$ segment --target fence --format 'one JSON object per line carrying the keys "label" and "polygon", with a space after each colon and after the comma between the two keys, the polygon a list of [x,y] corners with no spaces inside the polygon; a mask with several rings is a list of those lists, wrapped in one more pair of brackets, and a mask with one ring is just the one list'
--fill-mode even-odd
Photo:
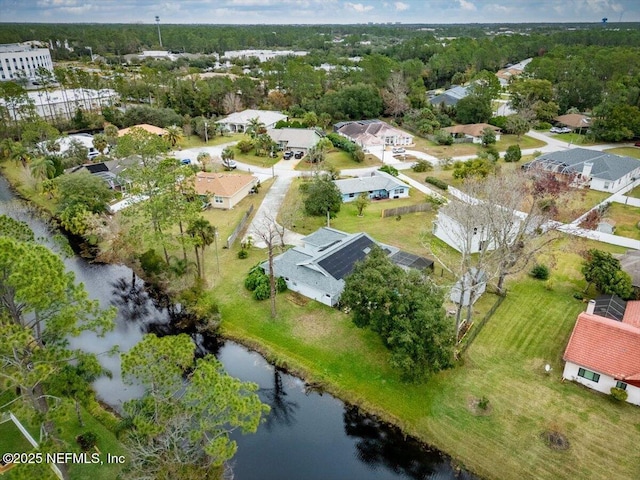
{"label": "fence", "polygon": [[231,248],[236,240],[239,234],[245,226],[255,206],[252,204],[242,218],[232,233],[227,239],[226,244],[226,248]]}
{"label": "fence", "polygon": [[389,209],[385,209],[381,211],[381,217],[384,218],[394,216],[402,215],[410,213],[430,211],[432,210],[432,204],[428,203],[422,203],[422,204],[400,207]]}
{"label": "fence", "polygon": [[461,344],[459,352],[459,355],[462,355],[469,347],[473,341],[504,300],[507,297],[500,295],[494,304],[481,320],[479,322],[475,323],[471,327],[461,340]]}

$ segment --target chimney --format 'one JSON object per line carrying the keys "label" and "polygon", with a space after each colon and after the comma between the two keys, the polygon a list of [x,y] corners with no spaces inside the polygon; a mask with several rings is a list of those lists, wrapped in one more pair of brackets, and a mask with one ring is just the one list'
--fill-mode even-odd
{"label": "chimney", "polygon": [[594,314],[594,311],[596,304],[595,300],[591,299],[593,300],[589,300],[587,307],[586,313],[589,314]]}
{"label": "chimney", "polygon": [[582,174],[582,180],[586,180],[590,179],[593,166],[593,162],[585,162],[583,167]]}

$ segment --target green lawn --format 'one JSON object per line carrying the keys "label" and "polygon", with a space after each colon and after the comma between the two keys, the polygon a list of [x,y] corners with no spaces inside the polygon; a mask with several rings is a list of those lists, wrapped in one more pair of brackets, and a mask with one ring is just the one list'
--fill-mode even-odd
{"label": "green lawn", "polygon": [[201,147],[209,147],[227,143],[241,140],[247,137],[243,134],[226,134],[223,136],[214,136],[209,138],[207,143],[196,135],[192,135],[185,137],[179,142],[179,146],[183,149]]}
{"label": "green lawn", "polygon": [[640,208],[618,203],[611,203],[605,215],[608,218],[613,219],[616,223],[614,234],[630,238],[640,240],[640,229],[638,225],[640,221]]}
{"label": "green lawn", "polygon": [[280,153],[274,158],[266,156],[255,156],[255,150],[245,153],[240,152],[238,148],[234,146],[234,159],[239,162],[259,167],[270,167],[280,161],[282,157]]}
{"label": "green lawn", "polygon": [[[356,168],[361,168],[382,165],[381,161],[373,155],[365,155],[365,160],[361,163],[355,162],[348,153],[337,149],[331,149],[326,156],[325,162],[330,163],[335,168],[341,171]],[[304,158],[296,165],[295,169],[301,171],[311,171],[315,169],[315,165],[305,161]]]}
{"label": "green lawn", "polygon": [[634,189],[626,194],[628,196],[635,198],[640,198],[640,186],[635,188]]}
{"label": "green lawn", "polygon": [[640,148],[636,147],[619,147],[606,150],[605,151],[609,153],[622,156],[626,156],[640,159]]}
{"label": "green lawn", "polygon": [[[423,138],[415,137],[414,141],[416,145],[416,149],[438,158],[443,158],[478,154],[477,153],[483,148],[479,145],[471,143],[456,144],[449,146],[442,146]],[[541,147],[545,145],[543,141],[524,135],[519,139],[514,135],[506,135],[501,135],[501,139],[494,146],[501,152],[505,151],[509,145],[519,144],[522,150]]]}

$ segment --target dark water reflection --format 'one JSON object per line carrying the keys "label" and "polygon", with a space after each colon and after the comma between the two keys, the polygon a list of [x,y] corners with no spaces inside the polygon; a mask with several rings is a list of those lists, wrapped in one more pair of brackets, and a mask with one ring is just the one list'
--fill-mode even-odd
{"label": "dark water reflection", "polygon": [[[272,366],[260,355],[232,342],[222,343],[219,339],[197,333],[195,323],[179,305],[171,303],[166,296],[146,286],[129,268],[123,266],[92,264],[76,256],[65,260],[65,264],[85,286],[91,298],[97,299],[104,308],[114,304],[118,308],[117,327],[102,338],[87,332],[71,341],[74,347],[98,354],[103,366],[112,372],[112,378],[103,377],[93,384],[98,396],[118,411],[124,402],[141,394],[141,388],[124,384],[121,377],[119,356],[105,354],[115,345],[124,353],[132,347],[148,332],[162,336],[187,331],[196,342],[199,355],[215,353],[231,376],[259,384],[259,397],[273,409],[255,435],[233,434],[238,444],[238,451],[233,461],[235,480],[272,480],[303,479],[307,480],[412,479],[474,479],[468,473],[454,469],[447,458],[415,441],[405,438],[399,430],[392,428],[331,396],[308,388],[303,381]],[[0,176],[0,212],[28,222],[40,240],[53,246],[53,233],[45,223],[33,217],[23,205],[15,205],[4,179]]]}

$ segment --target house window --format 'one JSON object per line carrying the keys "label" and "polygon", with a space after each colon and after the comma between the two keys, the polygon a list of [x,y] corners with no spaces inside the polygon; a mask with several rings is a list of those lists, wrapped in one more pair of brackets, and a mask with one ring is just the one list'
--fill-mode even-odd
{"label": "house window", "polygon": [[594,382],[598,383],[600,376],[600,375],[594,372],[581,368],[579,368],[578,372],[578,376]]}
{"label": "house window", "polygon": [[621,390],[626,390],[627,386],[626,382],[618,381],[616,383],[616,388],[623,389]]}
{"label": "house window", "polygon": [[224,203],[223,202],[223,198],[218,196],[214,196],[214,202],[220,204]]}
{"label": "house window", "polygon": [[604,188],[607,189],[609,188],[609,182],[604,182]]}

